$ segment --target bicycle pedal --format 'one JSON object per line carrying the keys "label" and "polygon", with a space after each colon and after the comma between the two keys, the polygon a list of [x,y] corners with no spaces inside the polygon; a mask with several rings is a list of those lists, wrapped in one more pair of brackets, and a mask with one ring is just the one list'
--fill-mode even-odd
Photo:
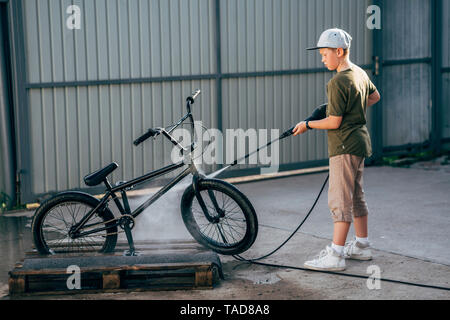
{"label": "bicycle pedal", "polygon": [[125,250],[123,254],[123,256],[141,256],[142,254],[141,252],[135,251],[131,252],[130,250]]}

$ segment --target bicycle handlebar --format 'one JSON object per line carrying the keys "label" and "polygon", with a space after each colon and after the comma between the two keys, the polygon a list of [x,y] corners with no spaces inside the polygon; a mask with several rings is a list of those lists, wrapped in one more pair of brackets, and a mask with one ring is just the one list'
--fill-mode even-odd
{"label": "bicycle handlebar", "polygon": [[135,140],[133,143],[136,146],[143,142],[149,138],[160,134],[160,132],[159,130],[155,130],[151,128],[145,133],[145,134]]}
{"label": "bicycle handlebar", "polygon": [[198,89],[194,91],[193,91],[190,96],[186,99],[187,102],[188,114],[178,121],[177,125],[176,123],[167,133],[164,129],[160,128],[153,129],[151,128],[144,134],[135,140],[133,143],[136,146],[148,139],[148,138],[159,135],[159,134],[164,133],[164,135],[168,136],[172,143],[176,144],[175,143],[170,137],[170,132],[180,125],[183,121],[189,117],[191,118],[192,122],[192,127],[194,122],[192,116],[190,108],[190,105],[194,103],[194,101],[198,96],[201,92],[202,91]]}
{"label": "bicycle handlebar", "polygon": [[194,104],[194,101],[201,92],[202,91],[198,89],[191,93],[191,96],[188,97],[186,101],[188,101],[192,104]]}

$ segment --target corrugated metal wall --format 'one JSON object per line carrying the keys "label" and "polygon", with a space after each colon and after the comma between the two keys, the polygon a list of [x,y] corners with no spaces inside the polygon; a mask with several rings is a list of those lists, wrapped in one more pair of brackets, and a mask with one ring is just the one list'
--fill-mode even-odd
{"label": "corrugated metal wall", "polygon": [[[431,46],[431,0],[419,0],[189,0],[22,0],[14,3],[24,33],[14,34],[15,42],[24,41],[25,88],[21,103],[20,115],[28,115],[29,129],[19,128],[19,136],[30,136],[29,143],[19,145],[24,184],[32,186],[23,199],[28,202],[45,193],[70,189],[83,189],[85,175],[113,161],[119,162],[120,167],[113,175],[113,181],[126,180],[170,163],[171,144],[160,139],[135,148],[131,142],[149,127],[169,125],[183,114],[185,97],[195,88],[202,89],[202,95],[194,106],[194,116],[206,126],[223,130],[240,128],[273,129],[285,130],[309,115],[316,106],[326,101],[325,85],[333,74],[323,69],[318,52],[306,52],[305,48],[314,44],[324,28],[339,27],[345,29],[353,36],[352,61],[363,66],[372,77],[374,32],[366,27],[367,7],[374,2],[382,5],[382,77],[378,81],[383,98],[381,114],[369,108],[368,126],[372,136],[376,133],[374,118],[382,115],[383,126],[382,137],[383,147],[422,143],[429,139],[432,126],[430,104],[432,99]],[[326,132],[317,130],[300,137],[284,140],[280,145],[280,163],[286,166],[312,165],[328,158]],[[449,95],[450,87],[449,0],[443,0],[443,114],[442,137],[450,137]],[[73,4],[81,7],[81,30],[70,30],[66,27],[67,7]]]}
{"label": "corrugated metal wall", "polygon": [[[214,42],[215,18],[214,0],[192,0],[188,1],[178,0],[165,1],[153,0],[56,0],[24,0],[29,79],[30,83],[94,80],[107,79],[105,80],[213,73],[215,70]],[[81,30],[71,30],[66,27],[66,8],[72,4],[77,5],[81,8]]]}
{"label": "corrugated metal wall", "polygon": [[442,137],[445,139],[450,139],[450,19],[447,17],[450,17],[450,0],[443,0],[442,2],[443,8],[442,13],[445,18],[443,20],[442,33],[441,38],[442,36],[442,94],[443,92],[442,103],[443,116],[442,119]]}
{"label": "corrugated metal wall", "polygon": [[[305,51],[307,47],[314,45],[323,30],[337,26],[346,29],[354,38],[351,57],[354,62],[361,65],[367,65],[371,63],[372,40],[371,33],[365,26],[365,12],[369,1],[305,1],[283,1],[271,0],[259,1],[251,0],[247,1],[232,0],[220,2],[221,22],[222,72],[227,73],[240,73],[264,71],[293,70],[303,70],[323,68],[318,52]],[[325,86],[333,74],[324,70],[323,72],[288,75],[226,79],[223,83],[223,128],[270,128],[286,129],[308,116],[316,106],[327,101]],[[324,159],[328,158],[326,134],[316,130],[302,137],[283,141],[280,151],[280,163],[285,164]]]}
{"label": "corrugated metal wall", "polygon": [[[184,100],[193,88],[203,88],[202,98],[194,105],[194,115],[210,127],[217,127],[215,87],[213,80],[159,82],[95,85],[96,80],[119,80],[211,73],[215,72],[214,41],[214,1],[164,1],[112,0],[78,1],[28,0],[23,3],[26,19],[26,37],[29,89],[29,108],[31,119],[33,192],[37,194],[53,191],[84,187],[83,176],[113,161],[117,162],[120,166],[113,176],[114,181],[130,179],[170,162],[171,143],[163,143],[162,139],[136,147],[131,142],[150,127],[169,125],[182,116],[185,109]],[[79,6],[82,13],[82,29],[70,30],[65,27],[65,9],[73,3]],[[78,85],[83,81],[88,81],[88,86]],[[63,84],[73,81],[77,86]]]}
{"label": "corrugated metal wall", "polygon": [[[388,147],[421,143],[429,139],[431,127],[431,13],[431,3],[427,0],[389,0],[383,2],[384,6],[382,12],[384,16],[383,31],[383,50],[382,54],[384,62],[383,73],[383,146]],[[417,58],[421,61],[413,61]]]}
{"label": "corrugated metal wall", "polygon": [[183,97],[190,92],[191,88],[200,87],[205,91],[201,103],[196,104],[194,114],[203,120],[205,125],[214,127],[215,111],[209,106],[214,105],[214,85],[206,81],[165,82],[160,84],[139,84],[59,88],[51,89],[30,89],[30,114],[33,120],[31,126],[32,139],[33,189],[36,193],[43,193],[53,190],[62,190],[84,187],[83,179],[85,175],[115,161],[121,166],[113,174],[113,181],[128,180],[149,171],[170,163],[171,144],[161,139],[136,147],[131,143],[148,128],[168,125],[183,115],[184,101]]}
{"label": "corrugated metal wall", "polygon": [[[354,36],[352,58],[357,64],[367,65],[371,63],[372,32],[365,27],[366,8],[370,1],[338,1],[276,0],[220,1],[220,19],[221,75],[226,74],[220,85],[222,100],[218,102],[214,76],[198,81],[180,81],[152,82],[151,78],[198,75],[215,75],[218,71],[216,52],[216,0],[169,1],[145,0],[105,0],[86,1],[24,0],[26,57],[28,76],[31,149],[32,194],[40,194],[60,190],[84,188],[83,176],[113,161],[119,162],[120,166],[112,180],[127,180],[168,163],[171,145],[160,141],[136,148],[130,143],[148,127],[167,125],[182,115],[184,98],[195,88],[202,88],[202,97],[193,109],[196,119],[202,120],[206,126],[225,130],[229,128],[286,129],[307,116],[315,106],[326,101],[325,84],[333,74],[325,71],[308,73],[309,69],[322,68],[318,52],[306,52],[305,48],[314,43],[324,29],[336,26],[346,29]],[[327,159],[326,134],[316,131],[303,138],[292,139],[282,145],[281,164]],[[82,29],[70,30],[64,26],[67,18],[66,8],[71,4],[78,5],[82,13]],[[266,75],[251,77],[240,73],[267,71],[302,70],[290,75],[271,76]]]}

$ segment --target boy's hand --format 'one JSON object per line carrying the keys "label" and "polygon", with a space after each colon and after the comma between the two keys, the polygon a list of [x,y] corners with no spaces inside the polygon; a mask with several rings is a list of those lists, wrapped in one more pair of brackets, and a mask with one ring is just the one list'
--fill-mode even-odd
{"label": "boy's hand", "polygon": [[305,121],[301,121],[303,122],[298,123],[293,130],[294,136],[299,135],[297,134],[302,134],[308,130],[306,126],[306,122]]}

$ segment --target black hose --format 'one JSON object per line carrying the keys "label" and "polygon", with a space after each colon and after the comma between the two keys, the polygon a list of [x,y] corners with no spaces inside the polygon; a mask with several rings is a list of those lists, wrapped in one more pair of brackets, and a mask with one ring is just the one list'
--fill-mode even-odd
{"label": "black hose", "polygon": [[[309,217],[316,205],[329,179],[329,175],[328,174],[312,206],[309,211],[305,217],[297,227],[286,240],[281,243],[278,247],[267,254],[257,258],[251,259],[246,259],[239,255],[233,255],[233,259],[234,258],[239,261],[254,264],[271,267],[293,269],[305,271],[311,271],[350,277],[367,279],[368,277],[365,275],[361,275],[348,273],[344,273],[320,270],[313,270],[305,268],[284,265],[278,264],[274,264],[258,262],[256,261],[264,259],[272,255],[284,246],[298,231]],[[450,291],[450,288],[425,284],[410,282],[384,278],[378,279],[382,281],[419,287],[449,291]],[[282,139],[288,137],[293,134],[292,131],[294,127],[288,130],[282,134],[279,138],[275,140],[270,142],[265,146],[258,148],[257,152],[261,149],[269,145],[278,139]]]}
{"label": "black hose", "polygon": [[[251,261],[245,261],[254,264],[261,265],[271,267],[291,269],[316,272],[331,274],[356,278],[368,279],[367,275],[362,275],[347,273],[343,273],[330,271],[316,270],[292,266],[283,265],[266,263]],[[382,281],[419,287],[434,289],[441,290],[450,291],[450,288],[432,285],[417,283],[398,280],[385,278],[381,278],[378,280]]]}
{"label": "black hose", "polygon": [[284,242],[275,249],[269,253],[260,257],[253,259],[246,259],[238,255],[234,255],[233,257],[238,260],[247,262],[251,262],[261,260],[266,258],[270,256],[276,252],[288,242],[297,232],[308,218],[312,211],[315,207],[322,193],[329,178],[329,175],[328,175],[322,187],[311,208],[303,220],[291,234]]}

